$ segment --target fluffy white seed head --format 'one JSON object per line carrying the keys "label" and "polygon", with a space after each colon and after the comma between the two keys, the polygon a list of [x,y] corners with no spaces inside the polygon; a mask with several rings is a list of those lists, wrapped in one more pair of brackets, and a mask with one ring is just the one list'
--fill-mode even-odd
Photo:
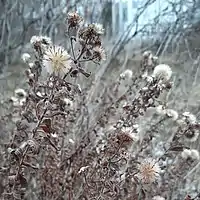
{"label": "fluffy white seed head", "polygon": [[33,45],[40,41],[40,37],[38,36],[32,36],[30,42],[32,45]]}
{"label": "fluffy white seed head", "polygon": [[19,99],[13,96],[9,99],[12,101],[14,107],[15,106],[19,106],[20,105],[19,100]]}
{"label": "fluffy white seed head", "polygon": [[181,157],[186,160],[189,159],[195,160],[199,160],[200,159],[199,152],[197,150],[193,149],[189,150],[191,149],[187,149],[183,150],[183,152],[181,153]]}
{"label": "fluffy white seed head", "polygon": [[192,136],[188,137],[186,135],[186,140],[189,142],[194,142],[198,139],[199,135],[199,130],[195,130]]}
{"label": "fluffy white seed head", "polygon": [[143,54],[143,58],[147,58],[151,56],[152,57],[153,56],[151,51],[145,51]]}
{"label": "fluffy white seed head", "polygon": [[63,100],[66,106],[71,107],[69,108],[73,107],[73,101],[69,100],[71,99],[65,98]]}
{"label": "fluffy white seed head", "polygon": [[128,69],[126,70],[122,73],[120,74],[120,78],[123,79],[131,79],[133,75],[133,74],[132,70]]}
{"label": "fluffy white seed head", "polygon": [[141,183],[150,184],[154,182],[159,178],[159,174],[161,170],[157,162],[156,161],[156,160],[149,158],[150,159],[145,159],[140,165],[139,163],[138,169],[139,171],[138,178],[143,182]]}
{"label": "fluffy white seed head", "polygon": [[154,196],[152,200],[165,200],[165,198],[161,196]]}
{"label": "fluffy white seed head", "polygon": [[174,121],[176,121],[177,120],[179,115],[178,114],[175,110],[171,109],[166,109],[166,115]]}
{"label": "fluffy white seed head", "polygon": [[184,149],[181,154],[181,157],[186,160],[191,156],[191,151],[188,149]]}
{"label": "fluffy white seed head", "polygon": [[185,112],[182,114],[185,118],[183,119],[187,121],[191,124],[195,124],[197,121],[196,116],[192,114],[189,112]]}
{"label": "fluffy white seed head", "polygon": [[130,138],[131,141],[137,142],[139,139],[138,130],[139,130],[137,126],[137,128],[133,127],[134,128],[130,127],[124,127],[123,126],[122,131],[128,138]]}
{"label": "fluffy white seed head", "polygon": [[156,107],[156,113],[162,116],[165,115],[166,115],[166,110],[163,105],[160,105]]}
{"label": "fluffy white seed head", "polygon": [[198,150],[194,149],[192,149],[191,152],[191,158],[194,160],[199,160],[200,159],[199,152]]}
{"label": "fluffy white seed head", "polygon": [[22,57],[21,57],[23,61],[23,62],[27,63],[30,59],[31,58],[30,54],[26,53],[22,54]]}
{"label": "fluffy white seed head", "polygon": [[19,100],[19,105],[22,106],[26,103],[26,98],[23,98]]}
{"label": "fluffy white seed head", "polygon": [[34,63],[30,63],[28,64],[30,68],[33,68],[34,67]]}
{"label": "fluffy white seed head", "polygon": [[71,62],[70,56],[66,50],[63,47],[59,46],[50,46],[45,52],[43,59],[43,63],[44,67],[49,74],[54,74],[58,76],[63,76],[70,71],[71,67]]}
{"label": "fluffy white seed head", "polygon": [[104,30],[103,25],[98,23],[94,23],[93,26],[94,24],[94,28],[97,34],[101,35],[104,34]]}
{"label": "fluffy white seed head", "polygon": [[41,43],[47,45],[52,45],[52,41],[51,38],[50,38],[46,36],[32,36],[32,37],[30,41],[31,44],[34,45],[37,43]]}
{"label": "fluffy white seed head", "polygon": [[15,90],[15,94],[19,97],[26,97],[27,95],[27,94],[24,89],[19,88]]}
{"label": "fluffy white seed head", "polygon": [[172,71],[170,67],[168,65],[164,64],[159,64],[161,65],[157,65],[154,69],[153,73],[153,77],[157,78],[156,79],[164,81],[164,82],[169,80],[170,79],[172,75]]}

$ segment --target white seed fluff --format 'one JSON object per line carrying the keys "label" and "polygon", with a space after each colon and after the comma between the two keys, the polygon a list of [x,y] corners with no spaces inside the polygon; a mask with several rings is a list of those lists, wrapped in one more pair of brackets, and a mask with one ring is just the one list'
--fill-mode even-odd
{"label": "white seed fluff", "polygon": [[103,25],[98,23],[94,23],[93,26],[94,24],[94,28],[97,33],[97,34],[101,35],[104,34],[104,30]]}
{"label": "white seed fluff", "polygon": [[160,105],[156,107],[156,111],[157,113],[158,114],[162,116],[166,114],[166,109],[162,106],[164,105]]}
{"label": "white seed fluff", "polygon": [[176,121],[178,118],[178,114],[175,110],[171,109],[166,109],[166,115],[174,121]]}
{"label": "white seed fluff", "polygon": [[15,94],[20,97],[26,97],[27,95],[27,94],[24,89],[19,88],[15,90]]}
{"label": "white seed fluff", "polygon": [[23,62],[27,63],[30,59],[31,58],[30,54],[26,53],[22,54],[22,57],[21,57],[23,61]]}
{"label": "white seed fluff", "polygon": [[191,158],[194,160],[199,160],[200,159],[199,152],[197,150],[193,149],[191,151]]}
{"label": "white seed fluff", "polygon": [[139,172],[138,177],[143,183],[148,184],[155,182],[159,177],[159,174],[161,170],[160,167],[156,161],[157,160],[151,159],[153,158],[150,158],[146,159],[142,162],[141,163],[138,167]]}
{"label": "white seed fluff", "polygon": [[122,73],[120,74],[120,78],[125,79],[131,79],[133,75],[133,72],[129,69],[126,70]]}
{"label": "white seed fluff", "polygon": [[197,150],[193,149],[189,150],[191,149],[185,149],[181,154],[182,158],[186,160],[189,159],[195,160],[199,160],[200,159],[199,152]]}
{"label": "white seed fluff", "polygon": [[181,154],[181,157],[186,160],[191,157],[191,151],[188,149],[184,149]]}
{"label": "white seed fluff", "polygon": [[73,107],[73,101],[69,100],[71,99],[65,98],[63,100],[66,106],[71,107],[69,108]]}
{"label": "white seed fluff", "polygon": [[154,196],[152,200],[165,200],[165,198],[160,196]]}
{"label": "white seed fluff", "polygon": [[159,64],[161,65],[157,65],[154,69],[153,73],[153,77],[155,77],[155,78],[163,81],[167,81],[171,78],[172,74],[172,70],[171,69],[168,65],[164,64]]}
{"label": "white seed fluff", "polygon": [[[132,127],[123,127],[122,130],[122,132],[126,134],[132,141],[137,142],[139,140],[138,129],[137,127],[137,130],[134,131]],[[135,127],[134,129],[136,129]]]}
{"label": "white seed fluff", "polygon": [[49,47],[45,52],[43,59],[43,64],[46,70],[49,74],[53,74],[53,73],[58,76],[63,75],[64,75],[70,71],[71,67],[71,61],[70,56],[66,50],[63,47],[59,46],[51,46],[53,47]]}
{"label": "white seed fluff", "polygon": [[197,120],[195,115],[194,115],[189,112],[185,112],[182,114],[186,119],[186,121],[187,119],[189,123],[194,124],[195,124]]}

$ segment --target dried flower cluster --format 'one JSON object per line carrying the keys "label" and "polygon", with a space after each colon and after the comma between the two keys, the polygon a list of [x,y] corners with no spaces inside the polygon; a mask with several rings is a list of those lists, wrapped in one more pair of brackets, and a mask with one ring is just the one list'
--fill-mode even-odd
{"label": "dried flower cluster", "polygon": [[[19,88],[11,99],[14,108],[18,113],[18,120],[15,120],[15,127],[12,133],[12,137],[0,155],[3,161],[0,167],[0,197],[5,200],[16,199],[67,199],[71,200],[82,199],[104,199],[108,200],[119,199],[130,199],[159,200],[170,199],[169,191],[174,191],[178,180],[187,180],[189,169],[194,168],[200,158],[197,149],[188,147],[189,142],[196,142],[199,136],[199,123],[197,117],[189,112],[183,112],[172,109],[171,105],[161,100],[161,95],[169,92],[174,85],[171,81],[173,67],[160,63],[157,57],[150,51],[143,52],[140,71],[137,75],[130,69],[124,70],[112,84],[107,85],[100,98],[88,102],[94,91],[89,88],[84,88],[82,82],[78,84],[79,78],[83,76],[90,77],[90,73],[84,68],[84,62],[99,64],[107,58],[102,43],[102,37],[104,30],[101,24],[94,23],[84,26],[82,17],[75,11],[66,16],[66,31],[70,47],[70,52],[65,47],[54,44],[48,36],[33,36],[30,41],[33,48],[33,55],[26,53],[22,54],[22,59],[27,65],[26,75],[28,86],[27,90]],[[165,124],[170,132],[170,138],[158,143],[157,138],[163,136],[163,128]],[[145,123],[146,115],[153,108],[151,124]],[[193,199],[189,194],[185,199]]]}

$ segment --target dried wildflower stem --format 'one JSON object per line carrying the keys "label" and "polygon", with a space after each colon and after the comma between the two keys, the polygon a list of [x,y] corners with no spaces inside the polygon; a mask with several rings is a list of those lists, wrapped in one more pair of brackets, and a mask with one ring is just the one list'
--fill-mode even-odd
{"label": "dried wildflower stem", "polygon": [[112,160],[117,154],[121,148],[124,142],[125,141],[120,141],[120,145],[119,143],[118,147],[115,152],[112,156],[113,157],[109,158],[109,161],[112,162]]}
{"label": "dried wildflower stem", "polygon": [[74,50],[73,41],[74,40],[73,37],[70,37],[70,41],[72,52],[72,54],[75,61],[76,59]]}
{"label": "dried wildflower stem", "polygon": [[81,50],[80,54],[79,55],[76,60],[77,61],[79,61],[80,57],[81,58],[85,51],[87,42],[86,43]]}
{"label": "dried wildflower stem", "polygon": [[37,131],[42,122],[43,118],[44,120],[45,115],[48,110],[48,108],[45,108],[45,109],[42,114],[42,115],[39,120],[35,128],[33,129],[33,133],[32,138],[34,138]]}

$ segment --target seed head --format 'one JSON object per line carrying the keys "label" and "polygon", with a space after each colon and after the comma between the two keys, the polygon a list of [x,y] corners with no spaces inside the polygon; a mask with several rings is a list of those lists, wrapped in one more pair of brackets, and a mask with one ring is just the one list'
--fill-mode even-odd
{"label": "seed head", "polygon": [[65,98],[63,100],[66,106],[71,108],[73,105],[73,101],[69,100],[71,99]]}
{"label": "seed head", "polygon": [[133,127],[123,127],[122,130],[122,134],[125,142],[133,141],[136,142],[139,140],[138,132],[137,134],[138,129]]}
{"label": "seed head", "polygon": [[184,149],[182,153],[181,152],[181,157],[186,160],[190,159],[195,160],[199,160],[200,159],[199,152],[197,150],[193,149],[189,150],[191,149]]}
{"label": "seed head", "polygon": [[158,65],[154,68],[153,75],[156,79],[161,80],[165,82],[169,80],[171,78],[172,72],[171,68],[167,65],[163,64],[159,64],[161,65]]}
{"label": "seed head", "polygon": [[156,107],[156,110],[157,114],[162,115],[160,116],[166,115],[166,110],[163,105],[160,105]]}
{"label": "seed head", "polygon": [[104,49],[102,47],[96,46],[93,50],[93,59],[96,59],[97,61],[106,60],[106,55]]}
{"label": "seed head", "polygon": [[26,97],[27,95],[27,94],[24,89],[19,88],[15,90],[15,94],[19,97]]}
{"label": "seed head", "polygon": [[188,142],[194,142],[198,139],[199,135],[199,131],[197,130],[193,130],[195,131],[189,131],[189,132],[185,134],[185,137]]}
{"label": "seed head", "polygon": [[152,200],[165,200],[165,198],[161,196],[154,196]]}
{"label": "seed head", "polygon": [[103,25],[98,23],[93,23],[95,24],[92,24],[96,33],[100,35],[102,35],[104,32]]}
{"label": "seed head", "polygon": [[68,12],[67,19],[67,20],[69,27],[75,27],[79,26],[80,22],[84,20],[83,19],[81,16],[79,16],[78,12],[70,12],[69,14]]}
{"label": "seed head", "polygon": [[54,74],[58,76],[63,75],[69,72],[71,68],[71,63],[70,56],[64,48],[59,46],[51,46],[53,47],[49,47],[45,52],[43,59],[43,64],[46,70],[49,74]]}
{"label": "seed head", "polygon": [[24,62],[27,63],[30,59],[31,58],[30,54],[26,53],[22,54],[22,57],[21,57]]}
{"label": "seed head", "polygon": [[174,110],[170,109],[166,109],[166,115],[174,121],[176,121],[178,118],[178,113]]}
{"label": "seed head", "polygon": [[120,78],[123,79],[131,79],[133,75],[133,72],[129,69],[125,70],[124,72],[120,74]]}
{"label": "seed head", "polygon": [[156,161],[156,160],[149,158],[151,159],[146,159],[142,162],[140,163],[138,167],[139,171],[138,178],[143,182],[141,183],[149,184],[155,182],[159,177],[159,173],[161,170],[157,162]]}
{"label": "seed head", "polygon": [[196,116],[192,114],[189,112],[185,112],[182,114],[184,117],[184,121],[185,121],[191,124],[195,124],[197,120],[196,121]]}
{"label": "seed head", "polygon": [[30,39],[30,43],[33,45],[40,44],[48,45],[52,45],[52,41],[51,38],[50,38],[46,36],[32,36],[31,41]]}

